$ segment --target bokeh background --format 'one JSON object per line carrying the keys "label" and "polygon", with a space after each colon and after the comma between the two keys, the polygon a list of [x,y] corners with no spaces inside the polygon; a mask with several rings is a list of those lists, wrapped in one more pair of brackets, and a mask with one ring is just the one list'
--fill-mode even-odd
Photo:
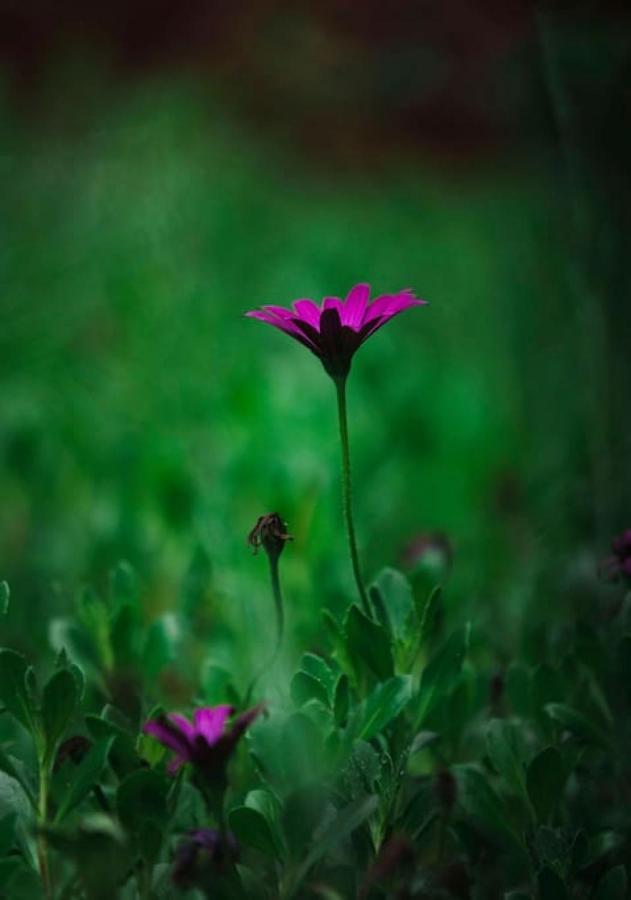
{"label": "bokeh background", "polygon": [[251,556],[245,537],[260,513],[279,510],[296,538],[283,557],[291,656],[322,641],[321,609],[342,610],[354,595],[342,528],[334,394],[316,359],[277,332],[241,315],[254,306],[347,292],[354,283],[368,280],[378,293],[410,286],[431,305],[405,314],[375,336],[356,357],[349,389],[357,526],[366,571],[400,563],[404,548],[418,533],[441,531],[455,551],[447,599],[454,616],[485,623],[500,658],[596,585],[596,565],[616,531],[629,525],[631,431],[630,202],[631,29],[628,5],[611,1],[535,5],[527,2],[278,2],[32,2],[4,0],[0,7],[0,570],[13,592],[1,642],[33,654],[58,641],[77,592],[85,583],[105,592],[111,567],[124,558],[136,569],[147,626],[162,616],[174,639],[174,672],[194,682],[200,665],[225,665],[243,682],[271,639],[273,625],[264,558]]}

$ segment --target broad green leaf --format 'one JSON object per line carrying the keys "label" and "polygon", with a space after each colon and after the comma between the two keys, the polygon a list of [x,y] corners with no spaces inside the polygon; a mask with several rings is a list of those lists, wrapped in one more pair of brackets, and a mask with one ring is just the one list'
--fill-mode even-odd
{"label": "broad green leaf", "polygon": [[309,851],[298,870],[293,886],[292,896],[312,867],[317,862],[333,847],[337,847],[359,827],[376,811],[379,805],[378,797],[371,795],[352,802],[342,809]]}
{"label": "broad green leaf", "polygon": [[420,645],[424,645],[433,632],[441,603],[442,593],[442,587],[439,585],[433,588],[430,592],[424,595],[421,602],[417,596],[418,592],[416,586],[413,595],[416,604],[417,614],[420,624],[419,628],[420,634]]}
{"label": "broad green leaf", "polygon": [[333,705],[333,709],[335,721],[338,726],[344,726],[347,720],[350,704],[350,689],[348,675],[342,674],[338,679],[335,687]]}
{"label": "broad green leaf", "polygon": [[454,632],[432,657],[423,672],[419,692],[420,698],[416,713],[416,727],[420,727],[426,717],[435,705],[447,696],[453,688],[461,670],[467,651],[469,640],[469,626]]}
{"label": "broad green leaf", "polygon": [[301,706],[312,700],[316,700],[328,707],[330,702],[326,689],[321,682],[306,672],[302,671],[298,671],[292,678],[290,685],[290,694],[293,701],[297,706]]}
{"label": "broad green leaf", "polygon": [[16,780],[20,785],[24,791],[34,809],[37,809],[37,802],[33,788],[28,780],[21,761],[13,758],[6,753],[4,749],[0,745],[0,770],[4,772]]}
{"label": "broad green leaf", "polygon": [[5,616],[7,613],[9,608],[10,594],[10,589],[8,583],[5,581],[0,581],[0,616]]}
{"label": "broad green leaf", "polygon": [[15,842],[15,831],[17,815],[15,812],[8,812],[0,817],[0,858],[8,855]]}
{"label": "broad green leaf", "polygon": [[53,674],[44,688],[42,698],[42,720],[46,743],[47,758],[52,760],[58,743],[75,712],[79,698],[76,677],[67,669],[60,669]]}
{"label": "broad green leaf", "polygon": [[64,797],[61,801],[57,810],[54,821],[59,823],[77,806],[82,802],[99,780],[107,762],[108,756],[114,737],[108,737],[94,744],[76,768],[72,769],[72,775]]}
{"label": "broad green leaf", "polygon": [[488,725],[486,735],[486,743],[487,753],[494,767],[512,789],[529,805],[529,800],[526,787],[526,773],[523,756],[519,744],[519,736],[514,724],[507,719],[494,719]]}
{"label": "broad green leaf", "polygon": [[404,640],[408,635],[410,620],[414,607],[414,603],[411,585],[404,574],[393,568],[384,568],[378,575],[375,581],[375,586],[383,599],[385,610],[393,636],[398,640]]}
{"label": "broad green leaf", "polygon": [[131,833],[138,836],[147,820],[159,823],[165,823],[167,818],[167,805],[166,800],[168,788],[168,784],[165,777],[155,771],[147,769],[142,769],[127,776],[118,787],[116,798],[116,805],[120,821]]}
{"label": "broad green leaf", "polygon": [[599,881],[593,895],[593,900],[624,900],[628,896],[627,891],[628,881],[624,865],[617,865],[606,872]]}
{"label": "broad green leaf", "polygon": [[0,699],[8,711],[28,730],[34,734],[37,730],[37,711],[27,684],[27,673],[29,668],[24,657],[11,649],[1,649],[0,654]]}
{"label": "broad green leaf", "polygon": [[454,767],[453,771],[457,778],[459,786],[459,798],[464,809],[488,832],[508,846],[521,852],[525,849],[522,841],[519,835],[512,825],[509,811],[505,803],[500,798],[483,774],[476,768],[469,765]]}
{"label": "broad green leaf", "polygon": [[327,794],[320,782],[305,785],[291,792],[284,801],[281,817],[282,826],[286,844],[292,857],[297,860],[303,858],[312,840],[316,830],[327,814],[330,804]]}
{"label": "broad green leaf", "polygon": [[346,643],[348,654],[356,671],[367,669],[377,680],[383,680],[392,676],[394,672],[391,643],[385,628],[367,617],[356,605],[352,605],[348,612],[345,624]]}
{"label": "broad green leaf", "polygon": [[526,779],[528,794],[540,820],[546,822],[551,818],[561,799],[566,779],[565,768],[559,751],[554,747],[547,747],[534,757],[528,766]]}
{"label": "broad green leaf", "polygon": [[35,828],[35,813],[27,795],[20,783],[16,779],[5,772],[0,770],[0,820],[9,815],[15,816],[15,823],[14,834],[23,856],[34,861],[35,850],[33,836]]}
{"label": "broad green leaf", "polygon": [[230,811],[229,818],[229,827],[236,837],[238,842],[246,846],[250,846],[273,859],[277,858],[279,854],[279,847],[269,823],[264,815],[256,809],[248,806],[241,806]]}
{"label": "broad green leaf", "polygon": [[592,743],[606,749],[611,749],[611,740],[603,729],[582,713],[563,703],[549,703],[544,707],[549,716],[577,737],[587,742]]}
{"label": "broad green leaf", "polygon": [[167,614],[152,622],[147,631],[142,652],[142,671],[147,679],[155,678],[167,666],[173,663],[177,659],[178,644],[180,636],[178,623],[175,615]]}
{"label": "broad green leaf", "polygon": [[389,723],[401,713],[411,699],[412,693],[411,676],[396,676],[386,681],[377,685],[366,699],[353,712],[349,729],[354,739],[369,740],[384,729]]}
{"label": "broad green leaf", "polygon": [[326,693],[329,703],[332,702],[337,678],[336,673],[325,659],[313,653],[305,653],[301,660],[299,668],[306,673],[321,683]]}

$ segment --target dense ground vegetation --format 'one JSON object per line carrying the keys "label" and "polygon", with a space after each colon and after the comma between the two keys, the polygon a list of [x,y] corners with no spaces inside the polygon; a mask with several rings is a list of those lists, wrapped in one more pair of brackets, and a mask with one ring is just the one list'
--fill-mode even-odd
{"label": "dense ground vegetation", "polygon": [[[605,292],[594,298],[584,258],[568,257],[566,210],[551,168],[531,158],[457,177],[408,158],[378,173],[314,171],[258,140],[187,84],[157,82],[112,96],[66,72],[35,121],[5,108],[0,200],[11,213],[0,259],[3,287],[0,339],[0,703],[0,890],[6,898],[215,897],[429,898],[623,900],[631,838],[630,794],[631,610],[623,578],[609,584],[598,568],[623,520],[629,485],[617,399],[626,382]],[[360,604],[348,562],[340,508],[334,390],[311,355],[241,315],[255,306],[343,292],[364,279],[381,291],[409,285],[431,305],[379,333],[354,361],[349,404],[360,556],[370,585],[368,606]],[[247,548],[247,536],[261,514],[279,510],[292,536],[279,559],[287,622],[281,655],[270,665],[276,622],[265,557]],[[164,731],[164,715],[226,706],[235,716],[203,733],[195,747]],[[173,748],[186,764],[172,772]]]}

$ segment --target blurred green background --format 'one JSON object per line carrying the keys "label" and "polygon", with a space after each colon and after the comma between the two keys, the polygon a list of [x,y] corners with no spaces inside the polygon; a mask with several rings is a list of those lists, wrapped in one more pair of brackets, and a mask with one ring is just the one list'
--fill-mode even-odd
{"label": "blurred green background", "polygon": [[289,657],[322,641],[320,609],[342,610],[354,595],[341,518],[334,390],[315,358],[279,333],[241,315],[257,305],[346,293],[355,282],[369,281],[377,293],[411,287],[431,305],[404,314],[367,343],[355,359],[349,392],[357,528],[366,572],[399,564],[404,546],[419,532],[444,531],[455,551],[448,601],[455,617],[488,624],[489,639],[507,659],[527,626],[594,585],[596,561],[625,520],[630,495],[629,338],[629,121],[627,13],[615,3],[551,10],[450,4],[428,16],[394,3],[387,19],[371,1],[359,24],[346,4],[323,4],[321,10],[251,2],[231,12],[222,4],[199,4],[161,18],[166,5],[86,9],[8,4],[3,11],[0,182],[0,578],[11,583],[12,604],[1,642],[40,653],[82,584],[105,590],[110,569],[123,558],[137,570],[147,623],[166,612],[173,627],[194,634],[196,650],[174,662],[183,677],[204,658],[235,670],[243,682],[274,631],[264,559],[251,556],[245,537],[260,514],[278,509],[295,538],[282,559],[290,635]]}

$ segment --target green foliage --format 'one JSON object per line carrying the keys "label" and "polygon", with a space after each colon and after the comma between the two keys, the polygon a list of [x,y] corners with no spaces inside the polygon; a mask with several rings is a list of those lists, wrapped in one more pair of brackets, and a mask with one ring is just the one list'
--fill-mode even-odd
{"label": "green foliage", "polygon": [[[0,486],[2,493],[0,616],[6,649],[0,650],[0,894],[10,899],[101,900],[188,896],[391,900],[398,896],[444,900],[620,900],[628,894],[631,602],[622,585],[604,586],[594,578],[609,522],[628,509],[628,479],[616,454],[629,444],[614,395],[628,396],[623,361],[603,297],[573,296],[562,273],[581,283],[581,260],[566,258],[554,205],[557,173],[513,171],[497,182],[444,179],[396,165],[380,174],[379,189],[361,172],[325,183],[320,174],[297,169],[186,90],[157,84],[100,106],[66,99],[49,117],[66,130],[7,114],[0,193],[13,212],[2,255]],[[370,616],[357,603],[339,527],[333,399],[316,360],[239,315],[251,306],[337,292],[366,277],[381,291],[409,283],[431,299],[431,314],[383,330],[354,361],[349,400],[360,557],[369,582]],[[213,748],[172,774],[173,751],[142,730],[146,720],[228,702],[241,714],[251,677],[271,654],[273,625],[263,560],[244,551],[245,534],[264,509],[282,509],[294,538],[281,558],[287,629],[281,654],[263,674],[251,700],[265,708],[212,777]],[[455,559],[393,567],[411,538],[430,527],[448,532]],[[190,887],[179,891],[171,876],[188,851]],[[193,835],[221,834],[220,852],[194,844]],[[601,242],[612,246],[605,216],[596,216]],[[574,390],[578,365],[590,390]],[[98,128],[80,120],[87,107]]]}

